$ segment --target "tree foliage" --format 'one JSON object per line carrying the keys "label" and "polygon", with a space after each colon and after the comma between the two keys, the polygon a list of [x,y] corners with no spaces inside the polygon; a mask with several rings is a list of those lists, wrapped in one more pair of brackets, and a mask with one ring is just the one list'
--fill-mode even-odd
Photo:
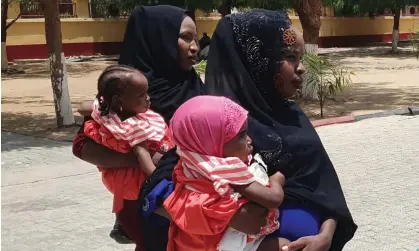
{"label": "tree foliage", "polygon": [[342,91],[352,83],[351,77],[355,73],[345,70],[334,62],[320,56],[312,54],[305,54],[303,59],[303,63],[308,71],[309,71],[311,76],[308,80],[307,88],[312,88],[312,90],[317,92],[317,96],[319,100],[321,118],[323,118],[323,110],[326,100],[335,97],[338,91]]}
{"label": "tree foliage", "polygon": [[[1,0],[2,17],[1,21],[2,29],[2,33],[6,31],[21,17],[23,13],[21,12],[29,11],[34,8],[37,8],[39,5],[39,1],[35,0]],[[20,10],[16,17],[14,17],[11,21],[7,23],[8,15],[8,9],[10,5],[12,5],[13,4],[20,5]]]}
{"label": "tree foliage", "polygon": [[373,0],[338,0],[334,5],[338,13],[340,13],[349,16],[364,16],[367,12],[372,19],[375,16],[383,15],[386,8],[391,9],[393,14],[398,10],[402,9],[410,5],[419,5],[419,0]]}
{"label": "tree foliage", "polygon": [[411,34],[410,33],[409,40],[413,48],[416,55],[416,57],[419,61],[419,31],[416,32]]}

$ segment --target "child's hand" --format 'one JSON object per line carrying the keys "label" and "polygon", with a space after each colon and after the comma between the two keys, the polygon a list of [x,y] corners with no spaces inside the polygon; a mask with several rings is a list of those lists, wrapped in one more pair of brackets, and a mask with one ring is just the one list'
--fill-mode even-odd
{"label": "child's hand", "polygon": [[276,184],[277,184],[282,187],[285,185],[285,179],[284,175],[280,172],[279,171],[277,172],[270,177],[270,183],[271,185]]}
{"label": "child's hand", "polygon": [[93,102],[91,101],[82,101],[84,102],[80,103],[78,110],[79,114],[85,117],[87,117],[91,116],[92,112],[92,106]]}

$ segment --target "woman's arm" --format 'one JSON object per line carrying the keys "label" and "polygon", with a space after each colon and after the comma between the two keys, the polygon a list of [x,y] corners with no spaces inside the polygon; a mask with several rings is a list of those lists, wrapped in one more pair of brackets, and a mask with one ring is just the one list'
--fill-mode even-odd
{"label": "woman's arm", "polygon": [[329,218],[322,223],[319,234],[314,236],[306,236],[299,239],[290,243],[288,246],[284,246],[281,250],[288,251],[306,250],[309,251],[324,251],[329,250],[332,242],[335,230],[336,230],[337,222],[335,219]]}
{"label": "woman's arm", "polygon": [[254,235],[260,233],[261,228],[267,224],[267,217],[269,213],[269,210],[256,204],[257,203],[249,202],[245,204],[235,213],[230,221],[229,226],[239,231],[250,235]]}
{"label": "woman's arm", "polygon": [[332,240],[336,229],[337,223],[338,222],[334,219],[331,218],[327,219],[322,223],[319,234],[321,234],[330,239],[330,243]]}
{"label": "woman's arm", "polygon": [[145,140],[135,146],[134,145],[133,151],[135,154],[137,158],[137,160],[141,167],[144,172],[149,176],[153,173],[156,168],[154,164],[147,145]]}
{"label": "woman's arm", "polygon": [[85,161],[91,164],[99,166],[104,168],[127,167],[139,166],[137,159],[133,152],[125,153],[125,154],[114,151],[110,149],[95,142],[87,137],[85,137],[80,153],[80,158]]}
{"label": "woman's arm", "polygon": [[[267,221],[267,217],[269,212],[267,209],[260,206],[254,203],[250,202],[244,205],[235,213],[230,222],[229,226],[239,231],[250,235],[254,235],[260,233],[261,228],[266,225]],[[153,212],[170,220],[171,218],[167,211],[164,208],[160,207]]]}

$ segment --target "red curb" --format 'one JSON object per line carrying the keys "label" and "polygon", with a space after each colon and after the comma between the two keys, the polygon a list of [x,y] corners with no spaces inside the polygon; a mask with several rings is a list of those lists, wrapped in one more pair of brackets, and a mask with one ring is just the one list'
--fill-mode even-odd
{"label": "red curb", "polygon": [[314,127],[318,127],[335,124],[348,123],[353,122],[355,121],[355,117],[352,115],[347,115],[349,116],[345,116],[330,118],[317,120],[311,121],[311,122]]}

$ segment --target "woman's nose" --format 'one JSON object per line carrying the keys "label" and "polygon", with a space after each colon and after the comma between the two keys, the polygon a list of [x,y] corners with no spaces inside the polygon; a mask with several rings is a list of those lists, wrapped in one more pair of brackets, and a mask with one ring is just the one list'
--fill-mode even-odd
{"label": "woman's nose", "polygon": [[197,53],[199,49],[197,44],[195,40],[193,41],[192,42],[190,46],[190,50],[193,54]]}
{"label": "woman's nose", "polygon": [[297,74],[300,75],[304,74],[305,72],[305,68],[303,64],[301,63],[303,62],[300,62],[297,68]]}

